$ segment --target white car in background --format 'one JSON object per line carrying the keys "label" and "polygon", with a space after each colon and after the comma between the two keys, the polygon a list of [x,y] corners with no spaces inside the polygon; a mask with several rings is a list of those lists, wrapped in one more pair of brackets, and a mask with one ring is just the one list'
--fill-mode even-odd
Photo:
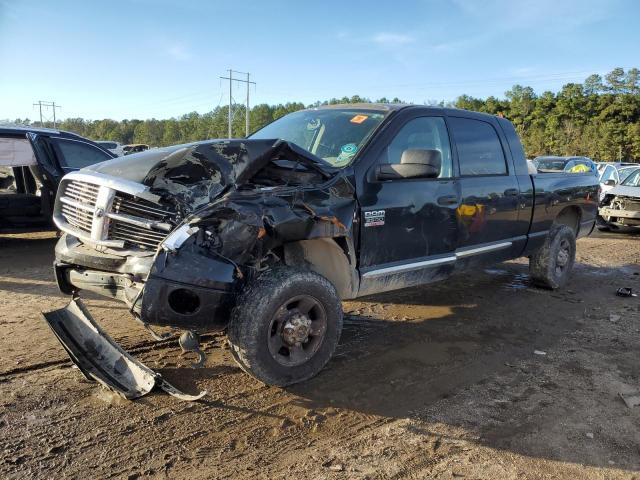
{"label": "white car in background", "polygon": [[615,162],[615,163],[604,164],[604,165],[599,172],[600,185],[601,189],[600,200],[603,200],[606,194],[617,185],[621,184],[626,178],[640,168],[640,164],[624,163]]}
{"label": "white car in background", "polygon": [[123,147],[124,147],[121,143],[114,141],[95,141],[104,148],[110,151],[118,156],[124,156],[125,153]]}
{"label": "white car in background", "polygon": [[640,229],[640,167],[635,167],[629,175],[618,185],[611,187],[601,200],[597,222],[597,226],[599,230],[621,230]]}

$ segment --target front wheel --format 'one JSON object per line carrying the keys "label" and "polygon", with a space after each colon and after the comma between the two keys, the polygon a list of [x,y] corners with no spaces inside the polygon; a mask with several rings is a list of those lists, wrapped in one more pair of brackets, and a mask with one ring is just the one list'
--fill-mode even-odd
{"label": "front wheel", "polygon": [[341,302],[333,285],[324,277],[312,271],[293,267],[278,267],[263,273],[247,286],[240,296],[232,313],[228,334],[232,354],[242,369],[259,380],[269,385],[284,386],[300,382],[315,376],[328,362],[336,348],[342,328],[343,316]]}
{"label": "front wheel", "polygon": [[566,285],[575,261],[576,247],[576,241],[574,232],[569,226],[559,224],[552,227],[543,246],[530,257],[530,272],[533,283],[544,288],[557,289]]}

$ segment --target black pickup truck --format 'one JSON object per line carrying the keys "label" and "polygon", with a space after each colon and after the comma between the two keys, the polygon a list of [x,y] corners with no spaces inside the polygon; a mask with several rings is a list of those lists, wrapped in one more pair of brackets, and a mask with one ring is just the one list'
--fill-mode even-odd
{"label": "black pickup truck", "polygon": [[[197,335],[227,328],[231,350],[241,368],[267,384],[286,385],[308,379],[320,371],[334,352],[342,327],[341,300],[438,281],[462,270],[521,257],[529,257],[532,282],[547,288],[561,288],[567,281],[575,259],[576,239],[593,231],[598,207],[598,179],[593,173],[558,173],[530,174],[522,147],[512,124],[506,119],[462,110],[421,106],[365,104],[316,108],[293,113],[273,122],[246,139],[205,141],[159,149],[105,162],[64,176],[57,198],[53,220],[64,233],[56,247],[55,273],[61,291],[75,297],[67,308],[45,315],[53,330],[88,377],[94,378],[131,399],[147,392],[159,378],[147,369],[145,386],[123,370],[123,358],[132,371],[143,367],[113,344],[75,298],[85,289],[124,301],[136,318],[147,326],[163,326],[185,331],[180,338],[181,347],[198,351]],[[95,353],[100,341],[114,350],[112,355]]]}

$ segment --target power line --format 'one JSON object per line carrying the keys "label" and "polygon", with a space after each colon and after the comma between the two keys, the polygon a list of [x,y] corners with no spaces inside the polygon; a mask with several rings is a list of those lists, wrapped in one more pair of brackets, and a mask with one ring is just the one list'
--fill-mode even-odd
{"label": "power line", "polygon": [[[52,108],[53,114],[53,127],[56,128],[56,108],[61,108],[61,106],[55,104],[57,103],[53,102],[39,100],[38,102],[33,104],[33,106],[39,106],[40,125],[42,126],[44,125],[43,118],[43,107],[48,108]],[[50,122],[50,118],[46,120]]]}
{"label": "power line", "polygon": [[[233,117],[232,112],[233,99],[232,86],[233,81],[246,84],[246,113],[245,111],[246,119],[246,135],[249,136],[250,126],[250,97],[249,93],[251,84],[256,85],[256,83],[250,80],[250,73],[235,71],[229,68],[229,77],[219,77],[225,80],[229,80],[229,100],[228,123],[228,137],[232,138],[232,121]],[[242,75],[246,75],[246,80],[233,78],[233,73],[237,73]]]}

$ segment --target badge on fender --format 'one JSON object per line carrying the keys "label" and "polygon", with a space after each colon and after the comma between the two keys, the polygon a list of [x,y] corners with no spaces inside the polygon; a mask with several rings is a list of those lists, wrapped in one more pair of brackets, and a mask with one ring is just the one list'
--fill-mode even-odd
{"label": "badge on fender", "polygon": [[385,223],[385,210],[376,210],[372,211],[365,211],[364,214],[365,219],[364,223],[364,227],[368,227],[383,226]]}

